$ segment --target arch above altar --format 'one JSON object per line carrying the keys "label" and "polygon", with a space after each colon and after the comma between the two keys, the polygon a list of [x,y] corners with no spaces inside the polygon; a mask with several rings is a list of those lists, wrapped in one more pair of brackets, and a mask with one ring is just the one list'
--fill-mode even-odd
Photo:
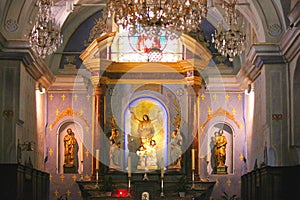
{"label": "arch above altar", "polygon": [[[187,79],[183,78],[181,83],[192,83],[193,85],[192,77],[200,76],[201,71],[205,69],[208,65],[212,56],[211,52],[202,44],[187,34],[182,34],[174,47],[167,47],[175,51],[167,50],[161,52],[169,55],[175,52],[178,56],[174,59],[157,62],[149,62],[149,60],[140,60],[135,62],[136,59],[129,59],[129,62],[125,62],[121,57],[125,55],[132,55],[132,52],[129,52],[128,48],[120,49],[120,40],[126,38],[116,32],[106,33],[94,40],[85,50],[80,56],[80,58],[83,62],[83,64],[91,74],[91,81],[98,85],[97,79],[103,76],[104,72],[126,73],[129,72],[141,73],[158,72],[156,73],[165,72],[174,72],[183,74]],[[135,52],[134,57],[141,57],[145,56],[145,52],[139,54]],[[115,49],[117,45],[119,49]],[[129,37],[125,37],[129,40]],[[111,78],[107,79],[111,81]]]}

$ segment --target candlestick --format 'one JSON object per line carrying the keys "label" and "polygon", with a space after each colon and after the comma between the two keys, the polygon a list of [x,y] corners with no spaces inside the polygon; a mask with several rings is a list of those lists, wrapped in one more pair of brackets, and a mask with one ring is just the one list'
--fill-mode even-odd
{"label": "candlestick", "polygon": [[99,168],[99,149],[96,149],[96,170],[100,169]]}
{"label": "candlestick", "polygon": [[130,179],[131,175],[131,157],[128,156],[128,176]]}
{"label": "candlestick", "polygon": [[195,149],[192,149],[192,170],[195,170]]}
{"label": "candlestick", "polygon": [[195,185],[194,183],[195,181],[195,170],[193,170],[192,173],[192,184],[191,188],[194,189]]}
{"label": "candlestick", "polygon": [[98,175],[98,171],[96,171],[96,189],[99,189],[99,185],[98,181],[99,179]]}
{"label": "candlestick", "polygon": [[162,177],[161,182],[161,192],[160,196],[163,197],[164,197],[164,190],[163,192],[164,186],[164,182]]}
{"label": "candlestick", "polygon": [[80,166],[81,170],[79,171],[82,173],[80,173],[83,178],[84,169],[83,166],[83,161],[82,159]]}
{"label": "candlestick", "polygon": [[131,179],[132,178],[128,177],[128,192],[127,197],[130,197],[131,195]]}

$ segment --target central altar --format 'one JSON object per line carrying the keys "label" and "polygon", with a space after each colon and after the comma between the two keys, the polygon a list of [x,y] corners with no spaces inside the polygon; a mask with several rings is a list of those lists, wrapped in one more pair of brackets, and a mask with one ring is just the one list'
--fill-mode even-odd
{"label": "central altar", "polygon": [[[141,199],[148,200],[162,197],[173,199],[177,198],[179,187],[182,192],[186,192],[186,198],[198,197],[211,191],[214,183],[210,182],[199,182],[200,177],[198,129],[197,124],[199,113],[199,93],[202,82],[202,78],[199,73],[200,66],[207,66],[211,56],[208,50],[189,36],[183,34],[180,40],[170,44],[171,46],[167,48],[169,52],[165,52],[165,56],[175,55],[174,52],[180,52],[183,44],[190,55],[198,56],[172,62],[121,62],[117,59],[125,56],[126,52],[116,55],[112,53],[119,44],[114,44],[126,39],[115,33],[107,33],[93,41],[80,57],[90,73],[95,97],[93,115],[93,131],[92,150],[94,157],[92,164],[92,176],[90,180],[78,182],[85,199],[109,199],[114,198]],[[113,181],[109,184],[105,180],[109,178]],[[108,60],[116,57],[116,61]],[[110,185],[110,192],[106,186]],[[184,177],[184,182],[180,181]]]}

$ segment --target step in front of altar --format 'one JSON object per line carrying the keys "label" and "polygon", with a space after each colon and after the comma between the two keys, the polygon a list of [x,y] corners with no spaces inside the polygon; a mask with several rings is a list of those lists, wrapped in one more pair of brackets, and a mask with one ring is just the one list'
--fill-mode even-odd
{"label": "step in front of altar", "polygon": [[[143,192],[148,192],[151,200],[162,199],[169,200],[175,200],[192,199],[193,197],[197,197],[197,199],[208,199],[211,194],[215,182],[199,182],[197,181],[193,183],[188,181],[185,186],[186,191],[184,192],[186,193],[185,197],[179,197],[179,193],[177,189],[178,183],[177,178],[169,177],[164,180],[163,189],[163,194],[161,188],[161,181],[158,177],[156,180],[143,180],[139,176],[132,179],[130,185],[130,193],[128,193],[128,180],[114,180],[114,191],[110,194],[103,190],[103,183],[94,181],[77,181],[82,193],[83,200],[89,200],[104,199],[109,200],[113,199],[134,200],[141,199]],[[128,195],[124,196],[115,196],[120,191],[126,191]]]}

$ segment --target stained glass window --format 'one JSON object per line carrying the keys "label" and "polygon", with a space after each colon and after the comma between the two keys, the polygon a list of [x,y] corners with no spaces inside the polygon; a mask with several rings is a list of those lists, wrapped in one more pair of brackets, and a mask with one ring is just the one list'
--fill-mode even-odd
{"label": "stained glass window", "polygon": [[165,31],[161,30],[159,35],[155,34],[147,34],[144,32],[134,34],[130,34],[124,29],[120,28],[120,30],[115,39],[112,45],[111,52],[111,56],[113,61],[122,62],[176,62],[182,59],[182,45],[179,39],[169,39],[169,38]]}

